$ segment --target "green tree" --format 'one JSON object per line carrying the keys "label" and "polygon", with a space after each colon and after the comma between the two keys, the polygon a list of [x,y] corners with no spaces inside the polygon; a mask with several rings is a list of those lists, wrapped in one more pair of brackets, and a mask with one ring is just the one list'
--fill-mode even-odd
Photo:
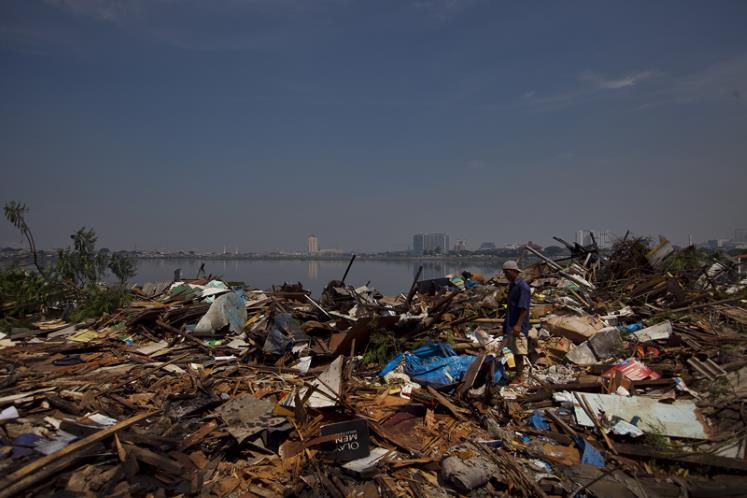
{"label": "green tree", "polygon": [[34,237],[26,221],[25,216],[29,211],[29,208],[24,204],[20,203],[17,201],[8,201],[4,208],[4,214],[7,220],[15,226],[23,235],[26,239],[33,258],[33,262],[39,273],[44,277],[44,274],[38,262],[38,256]]}
{"label": "green tree", "polygon": [[[71,236],[73,247],[60,250],[57,257],[57,271],[61,278],[77,286],[80,294],[80,300],[70,317],[75,321],[98,317],[124,305],[129,299],[129,294],[125,287],[128,278],[134,276],[135,270],[134,263],[126,256],[96,249],[97,238],[93,229],[83,227]],[[108,269],[119,279],[118,285],[111,286],[100,283]]]}
{"label": "green tree", "polygon": [[[96,250],[97,237],[93,229],[84,227],[70,236],[74,245],[58,252],[54,268],[45,271],[38,265],[35,241],[25,220],[28,207],[13,200],[5,205],[5,216],[27,239],[38,273],[18,268],[0,272],[0,312],[20,314],[30,313],[61,305],[65,302],[72,303],[75,308],[69,317],[74,320],[97,317],[125,304],[130,297],[125,285],[128,279],[135,275],[135,264],[125,255],[112,253],[108,250]],[[120,280],[117,286],[100,284],[108,269]]]}
{"label": "green tree", "polygon": [[109,268],[116,277],[118,278],[120,285],[125,285],[128,279],[132,277],[136,274],[134,262],[131,259],[124,255],[115,253],[111,255],[109,263]]}
{"label": "green tree", "polygon": [[64,279],[73,283],[81,289],[97,283],[101,280],[109,264],[109,258],[107,254],[101,251],[97,251],[95,247],[97,238],[93,229],[83,227],[70,236],[73,241],[73,247],[58,251],[56,266],[59,275]]}

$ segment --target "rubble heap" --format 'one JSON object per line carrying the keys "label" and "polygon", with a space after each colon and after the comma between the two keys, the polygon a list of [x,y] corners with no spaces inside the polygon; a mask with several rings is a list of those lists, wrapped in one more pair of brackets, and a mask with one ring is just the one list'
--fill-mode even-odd
{"label": "rubble heap", "polygon": [[0,335],[0,498],[23,495],[46,496],[451,496],[455,495],[643,497],[666,496],[739,496],[747,489],[747,384],[745,283],[728,260],[702,265],[689,249],[676,251],[664,240],[652,248],[642,240],[624,240],[606,257],[590,253],[574,254],[574,259],[551,260],[534,250],[523,276],[532,287],[530,367],[520,383],[501,333],[507,282],[470,273],[417,283],[398,296],[384,296],[369,286],[353,287],[341,280],[330,282],[317,302],[300,284],[279,286],[267,291],[232,287],[220,279],[153,283],[132,289],[133,299],[127,307],[95,321],[74,324],[52,319]]}

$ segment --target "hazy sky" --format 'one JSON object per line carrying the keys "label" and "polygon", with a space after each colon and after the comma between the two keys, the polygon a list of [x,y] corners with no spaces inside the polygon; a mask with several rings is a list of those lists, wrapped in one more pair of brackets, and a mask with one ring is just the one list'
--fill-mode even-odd
{"label": "hazy sky", "polygon": [[[103,246],[123,248],[260,250],[303,248],[307,233],[317,233],[322,248],[375,250],[406,249],[414,232],[443,231],[475,248],[481,241],[550,243],[553,234],[571,238],[579,227],[666,235],[676,243],[731,237],[734,229],[747,227],[747,1],[503,2],[487,0],[46,0],[0,1],[0,202],[15,198],[31,205],[29,221],[42,248],[68,245],[68,235],[82,224],[96,228]],[[0,245],[18,244],[18,234],[4,219],[0,225]]]}

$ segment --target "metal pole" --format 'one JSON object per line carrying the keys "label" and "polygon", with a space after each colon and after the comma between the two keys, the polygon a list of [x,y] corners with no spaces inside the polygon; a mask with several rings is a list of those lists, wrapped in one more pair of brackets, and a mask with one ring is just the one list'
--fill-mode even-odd
{"label": "metal pole", "polygon": [[406,304],[409,306],[414,296],[419,279],[423,270],[423,265],[420,265],[413,282],[406,298]]}
{"label": "metal pole", "polygon": [[348,264],[347,268],[342,278],[342,282],[344,283],[347,276],[352,265],[356,258],[356,254],[353,254],[351,259]]}

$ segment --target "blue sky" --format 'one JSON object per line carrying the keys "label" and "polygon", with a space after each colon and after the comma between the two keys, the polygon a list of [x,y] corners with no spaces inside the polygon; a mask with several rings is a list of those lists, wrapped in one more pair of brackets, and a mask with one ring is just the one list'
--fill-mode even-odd
{"label": "blue sky", "polygon": [[[579,227],[666,236],[677,242],[730,237],[734,229],[747,227],[747,52],[747,2],[729,2],[505,2],[473,0],[224,0],[202,1],[170,0],[6,0],[0,4],[0,130],[1,200],[18,199],[32,206],[29,220],[42,247],[66,246],[69,234],[82,224],[96,228],[102,244],[113,248],[222,249],[224,245],[249,250],[304,248],[306,234],[316,232],[322,247],[361,250],[405,249],[415,232],[443,231],[475,248],[481,241],[550,243],[553,234],[569,238]],[[20,242],[12,226],[0,223],[1,245]]]}

